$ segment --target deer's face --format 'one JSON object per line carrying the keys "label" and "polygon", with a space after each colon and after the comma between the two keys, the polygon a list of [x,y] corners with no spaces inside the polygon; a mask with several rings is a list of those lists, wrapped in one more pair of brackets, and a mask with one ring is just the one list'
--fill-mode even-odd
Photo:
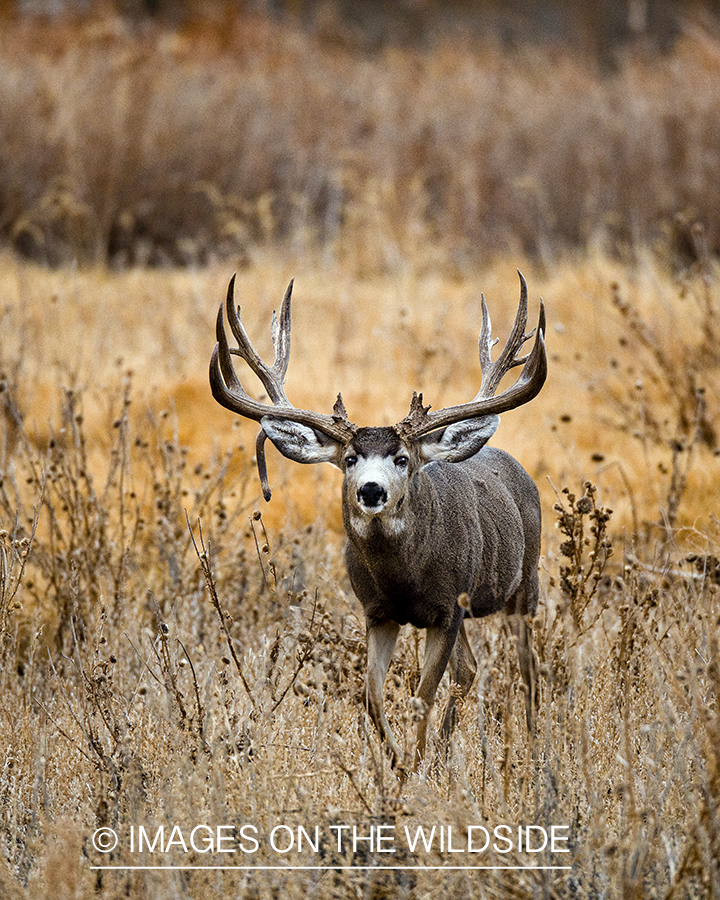
{"label": "deer's face", "polygon": [[341,465],[345,476],[343,489],[345,502],[353,518],[367,520],[378,517],[391,518],[401,515],[409,481],[418,466],[417,454],[412,446],[403,442],[392,427],[380,428],[361,428],[345,448]]}

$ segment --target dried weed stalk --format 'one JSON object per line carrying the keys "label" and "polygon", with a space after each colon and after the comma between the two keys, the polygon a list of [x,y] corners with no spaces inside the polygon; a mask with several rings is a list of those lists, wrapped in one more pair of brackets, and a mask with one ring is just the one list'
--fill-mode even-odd
{"label": "dried weed stalk", "polygon": [[660,524],[666,541],[672,540],[677,526],[681,502],[688,485],[688,478],[698,450],[703,449],[718,454],[720,449],[715,421],[717,417],[716,399],[720,385],[720,312],[717,275],[699,225],[691,229],[697,239],[698,261],[676,287],[684,320],[669,329],[650,324],[636,304],[624,297],[618,284],[612,284],[612,301],[622,318],[629,336],[621,338],[621,344],[633,347],[634,388],[627,388],[625,398],[615,393],[615,402],[621,413],[620,427],[642,441],[648,461],[658,456],[651,448],[670,455],[656,463],[658,472],[666,481],[660,508]]}
{"label": "dried weed stalk", "polygon": [[22,609],[21,603],[16,598],[23,578],[37,528],[38,521],[36,512],[33,520],[30,535],[17,537],[17,523],[12,533],[0,527],[0,643],[10,636],[11,618],[11,612]]}
{"label": "dried weed stalk", "polygon": [[253,706],[256,706],[255,698],[246,678],[243,666],[236,652],[234,642],[228,627],[232,625],[233,619],[223,608],[220,601],[211,565],[209,549],[206,545],[203,535],[201,522],[198,518],[199,546],[196,539],[186,510],[187,523],[195,552],[199,561],[212,604],[217,614],[220,626],[242,684]]}
{"label": "dried weed stalk", "polygon": [[575,629],[579,632],[583,630],[585,612],[596,593],[608,560],[614,551],[608,533],[608,526],[612,513],[611,509],[596,505],[597,488],[587,480],[583,486],[583,495],[578,497],[566,487],[561,490],[564,500],[559,496],[553,508],[557,514],[557,526],[565,538],[560,547],[560,553],[567,562],[561,564],[559,570],[559,583],[561,591],[568,601]]}

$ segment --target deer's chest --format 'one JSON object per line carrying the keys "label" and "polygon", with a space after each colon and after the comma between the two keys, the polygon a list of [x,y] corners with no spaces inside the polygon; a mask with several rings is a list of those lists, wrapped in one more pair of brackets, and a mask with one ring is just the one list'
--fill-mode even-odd
{"label": "deer's chest", "polygon": [[397,547],[385,544],[381,547],[355,546],[350,541],[346,551],[346,565],[353,589],[362,604],[366,617],[372,621],[394,621],[401,625],[411,624],[419,628],[440,627],[455,615],[457,598],[464,591],[471,591],[474,579],[474,567],[470,558],[462,566],[457,559],[451,562],[452,552],[437,555],[434,551],[419,559],[419,553],[408,556]]}

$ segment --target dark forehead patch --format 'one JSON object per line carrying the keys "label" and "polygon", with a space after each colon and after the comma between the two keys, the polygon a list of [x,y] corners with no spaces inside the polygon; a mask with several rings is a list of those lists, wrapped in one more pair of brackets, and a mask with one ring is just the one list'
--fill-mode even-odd
{"label": "dark forehead patch", "polygon": [[392,427],[364,427],[358,429],[350,444],[356,453],[362,456],[376,455],[389,456],[396,454],[402,448],[402,443],[398,435]]}

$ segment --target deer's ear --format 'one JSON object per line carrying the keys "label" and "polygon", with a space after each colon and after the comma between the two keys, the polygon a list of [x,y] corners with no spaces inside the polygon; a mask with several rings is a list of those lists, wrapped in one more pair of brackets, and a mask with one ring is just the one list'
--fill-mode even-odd
{"label": "deer's ear", "polygon": [[472,456],[479,451],[495,432],[500,422],[499,416],[491,415],[459,422],[451,425],[441,431],[433,432],[421,438],[419,442],[419,446],[421,457],[425,462],[435,461],[460,462]]}
{"label": "deer's ear", "polygon": [[342,444],[307,426],[291,420],[262,417],[261,424],[267,436],[279,451],[286,457],[296,462],[307,464],[329,462],[339,467],[343,448]]}

